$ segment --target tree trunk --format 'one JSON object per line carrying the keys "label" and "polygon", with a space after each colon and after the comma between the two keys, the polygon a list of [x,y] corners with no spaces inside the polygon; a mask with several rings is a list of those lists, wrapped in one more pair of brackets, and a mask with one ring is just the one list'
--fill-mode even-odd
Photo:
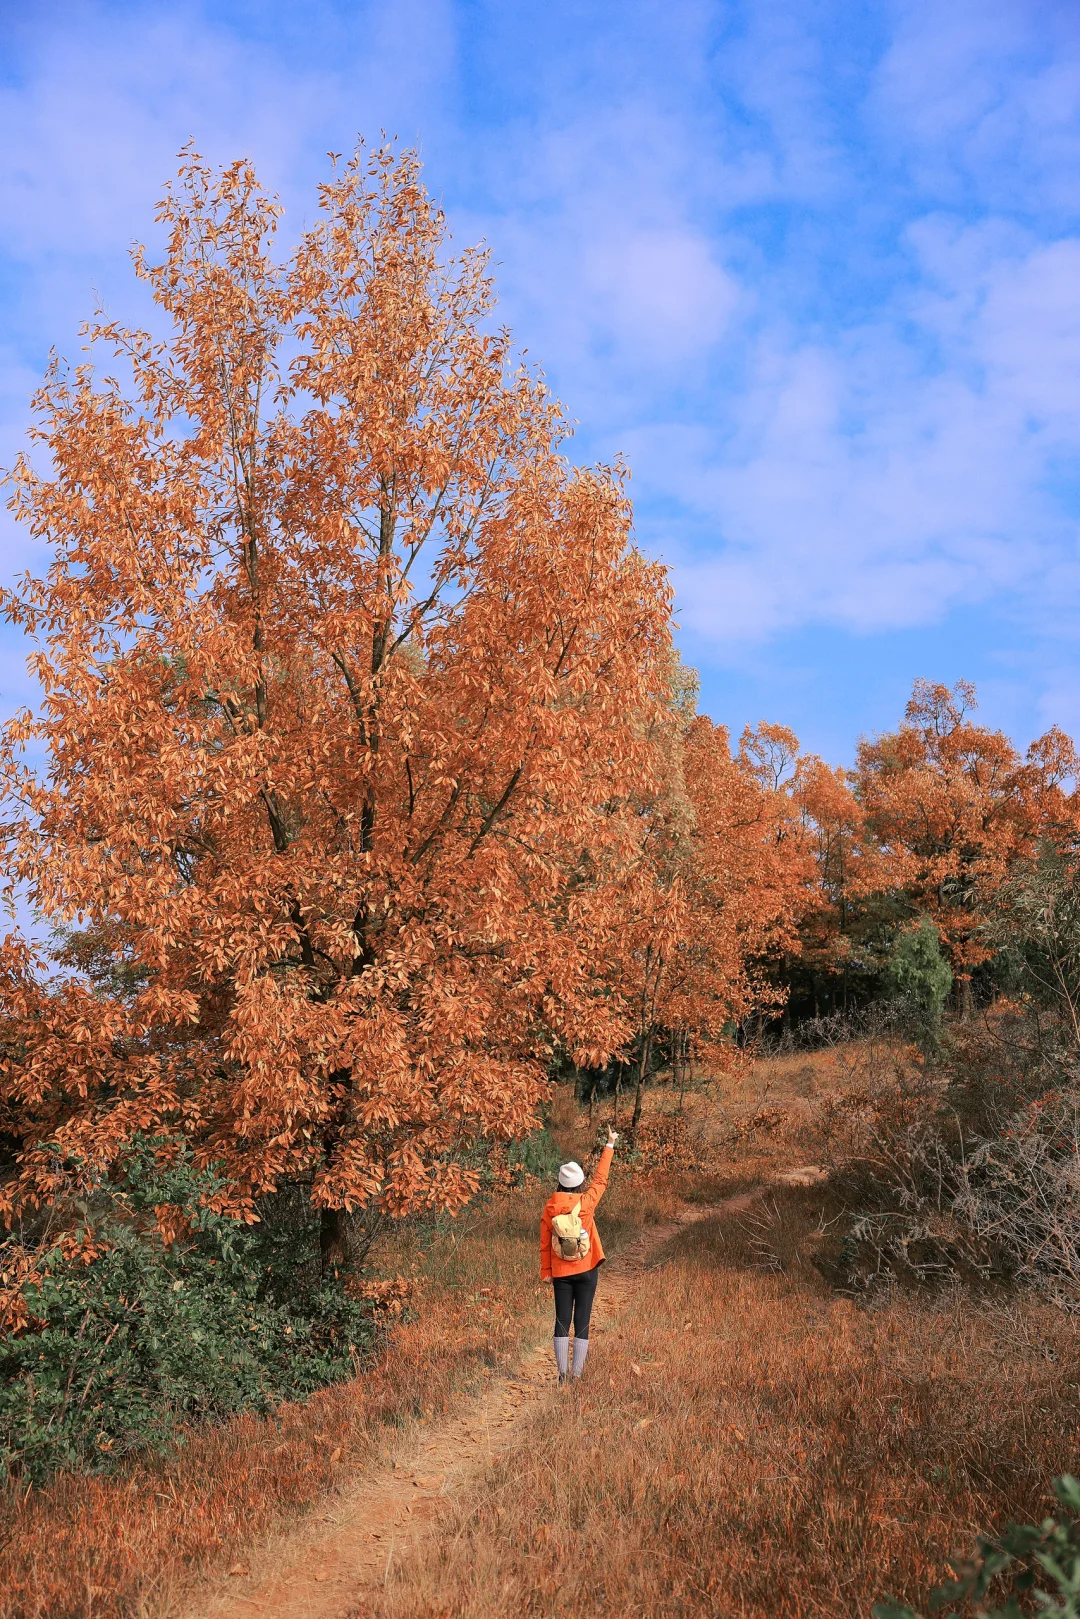
{"label": "tree trunk", "polygon": [[643,1042],[639,1062],[635,1095],[635,1100],[630,1127],[631,1136],[636,1131],[642,1112],[644,1083],[651,1054],[652,1037],[650,1033]]}
{"label": "tree trunk", "polygon": [[689,1062],[689,1036],[687,1030],[679,1030],[676,1043],[678,1058],[679,1091],[678,1112],[683,1112]]}
{"label": "tree trunk", "polygon": [[350,1258],[349,1249],[348,1216],[342,1209],[322,1208],[320,1212],[320,1249],[321,1271],[324,1278],[347,1267]]}
{"label": "tree trunk", "polygon": [[966,1023],[971,1020],[973,1013],[972,987],[970,977],[963,977],[958,984],[959,996],[959,1013],[961,1021]]}

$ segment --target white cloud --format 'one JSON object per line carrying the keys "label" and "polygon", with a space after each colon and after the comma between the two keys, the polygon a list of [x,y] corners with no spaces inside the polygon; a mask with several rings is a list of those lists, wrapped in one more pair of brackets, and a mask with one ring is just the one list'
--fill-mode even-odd
{"label": "white cloud", "polygon": [[352,8],[354,28],[340,53],[290,56],[269,35],[255,40],[222,22],[210,24],[201,6],[189,3],[121,8],[101,3],[65,6],[60,15],[43,14],[19,73],[0,88],[0,141],[8,158],[0,172],[0,209],[6,252],[32,263],[52,254],[119,256],[132,236],[150,230],[153,205],[176,166],[176,153],[190,138],[214,163],[251,155],[264,184],[309,212],[314,203],[312,181],[326,172],[325,146],[331,137],[350,148],[357,132],[378,140],[382,128],[411,141],[440,123],[454,50],[451,0],[369,0]]}
{"label": "white cloud", "polygon": [[716,343],[724,333],[739,295],[733,278],[714,262],[707,240],[686,229],[669,231],[643,229],[615,230],[585,240],[582,253],[582,282],[592,302],[592,318],[598,333],[606,331],[647,360],[665,364],[675,363]]}
{"label": "white cloud", "polygon": [[[571,411],[596,427],[610,420],[613,401],[630,414],[643,409],[677,377],[700,377],[710,355],[750,304],[712,232],[710,191],[716,176],[703,170],[693,144],[693,125],[636,93],[603,108],[557,106],[541,124],[518,125],[486,157],[487,208],[456,212],[452,222],[457,240],[485,237],[494,247],[503,312],[531,353],[555,379]],[[734,157],[725,171],[738,194],[747,199],[773,183],[760,164]]]}
{"label": "white cloud", "polygon": [[[720,650],[822,623],[862,631],[939,622],[955,604],[1012,599],[1030,616],[1080,608],[1075,518],[1054,492],[1080,456],[1080,242],[1062,211],[1080,196],[1080,32],[1071,3],[986,0],[880,9],[885,55],[844,58],[801,5],[754,0],[728,34],[708,4],[583,20],[556,6],[536,61],[519,59],[531,19],[500,12],[499,51],[516,53],[513,79],[529,96],[469,124],[475,62],[461,54],[464,9],[444,0],[381,1],[350,13],[342,51],[290,55],[265,35],[257,43],[189,8],[132,10],[126,33],[109,7],[88,8],[66,32],[45,28],[25,82],[0,91],[0,139],[19,156],[0,183],[9,247],[36,275],[21,318],[34,343],[65,337],[88,307],[91,271],[131,288],[120,247],[149,228],[151,205],[189,133],[217,159],[250,150],[270,185],[284,190],[295,229],[328,145],[347,146],[356,128],[423,137],[433,190],[447,192],[457,241],[486,236],[494,248],[506,315],[586,427],[578,454],[629,453],[644,537],[674,559],[685,621]],[[14,354],[9,390],[26,386],[26,357]],[[840,39],[851,18],[839,5],[831,22]],[[501,68],[496,56],[485,65],[490,93]],[[848,278],[850,309],[830,280]]]}
{"label": "white cloud", "polygon": [[306,129],[320,86],[302,83],[241,51],[234,40],[193,23],[181,13],[171,20],[152,20],[118,38],[115,29],[48,32],[29,80],[0,89],[0,142],[19,159],[0,170],[0,202],[9,252],[31,261],[50,251],[115,254],[136,228],[146,230],[165,178],[175,170],[177,149],[190,137],[210,144],[213,157],[237,156],[256,145],[265,167],[281,172],[295,138]]}
{"label": "white cloud", "polygon": [[919,0],[904,0],[893,8],[892,41],[873,83],[870,100],[887,140],[896,145],[920,185],[957,201],[974,190],[985,206],[1011,205],[1023,212],[1050,207],[1072,209],[1080,198],[1080,20],[1073,0],[949,0],[949,5],[926,6]]}
{"label": "white cloud", "polygon": [[1059,570],[1055,611],[1080,606],[1074,584],[1064,602],[1059,593],[1076,548],[1078,521],[1048,491],[1056,466],[1080,461],[1080,241],[1039,244],[991,257],[984,251],[988,232],[972,243],[960,229],[947,232],[940,220],[918,238],[931,249],[932,269],[908,297],[897,297],[889,319],[857,326],[814,345],[767,327],[747,366],[750,382],[735,404],[738,425],[729,437],[673,426],[638,429],[631,440],[640,491],[687,507],[676,573],[687,626],[719,642],[739,641],[818,622],[864,631],[936,622],[957,604],[971,604],[1005,591],[1032,602],[1045,592],[1049,569]]}
{"label": "white cloud", "polygon": [[[78,328],[94,311],[98,296],[121,321],[154,323],[148,297],[133,278],[127,252],[132,240],[158,240],[153,209],[189,138],[213,164],[251,155],[265,189],[281,193],[288,207],[283,234],[288,241],[315,210],[314,185],[327,171],[326,147],[350,148],[358,132],[378,140],[382,129],[399,130],[407,142],[438,123],[454,54],[451,0],[374,0],[352,8],[350,35],[340,53],[288,56],[270,34],[254,40],[223,20],[215,24],[190,0],[132,7],[74,1],[54,11],[46,8],[23,30],[24,50],[0,87],[0,233],[9,270],[5,303],[6,344],[0,352],[0,463],[9,464],[24,441],[29,403],[50,348],[80,360]],[[0,511],[0,574],[27,566],[27,542]]]}

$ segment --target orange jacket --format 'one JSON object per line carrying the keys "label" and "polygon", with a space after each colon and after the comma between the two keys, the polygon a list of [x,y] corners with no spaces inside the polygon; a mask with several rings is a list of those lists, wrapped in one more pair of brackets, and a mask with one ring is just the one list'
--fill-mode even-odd
{"label": "orange jacket", "polygon": [[[542,1280],[588,1272],[605,1258],[594,1220],[595,1208],[606,1187],[614,1148],[606,1146],[587,1190],[559,1190],[549,1198],[543,1210],[540,1232],[540,1266]],[[552,1248],[552,1218],[569,1212],[580,1199],[580,1222],[590,1236],[590,1250],[583,1258],[568,1261],[556,1256]]]}

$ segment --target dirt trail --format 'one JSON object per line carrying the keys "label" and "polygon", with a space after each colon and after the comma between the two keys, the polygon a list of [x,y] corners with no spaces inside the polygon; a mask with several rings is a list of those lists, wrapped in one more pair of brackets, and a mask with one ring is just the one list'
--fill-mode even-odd
{"label": "dirt trail", "polygon": [[[419,1422],[402,1437],[393,1462],[346,1481],[295,1529],[280,1536],[236,1566],[238,1571],[200,1588],[199,1599],[183,1608],[184,1619],[344,1619],[363,1611],[363,1598],[385,1581],[393,1563],[431,1531],[438,1498],[462,1490],[512,1447],[529,1415],[540,1402],[558,1397],[548,1333],[519,1359],[512,1372],[493,1378],[489,1387],[434,1423]],[[688,1208],[674,1222],[641,1235],[606,1265],[593,1316],[600,1332],[610,1328],[628,1301],[649,1258],[685,1226],[712,1215],[736,1213],[749,1208],[764,1188],[754,1188],[712,1207]]]}

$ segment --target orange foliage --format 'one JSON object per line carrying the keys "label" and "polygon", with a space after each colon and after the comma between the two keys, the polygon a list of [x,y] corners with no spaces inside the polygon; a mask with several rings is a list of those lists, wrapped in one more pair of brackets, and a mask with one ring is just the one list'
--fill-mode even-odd
{"label": "orange foliage", "polygon": [[[19,1175],[2,1194],[7,1209],[52,1198],[109,1164],[134,1131],[184,1132],[232,1177],[228,1205],[251,1218],[253,1196],[287,1178],[307,1179],[324,1214],[324,1258],[343,1254],[344,1211],[378,1198],[389,1211],[462,1205],[476,1185],[454,1151],[480,1135],[511,1136],[529,1127],[555,1036],[585,1061],[604,1061],[626,1033],[596,966],[637,841],[631,798],[654,779],[651,717],[665,692],[670,602],[665,576],[629,544],[629,508],[617,473],[572,470],[560,456],[561,412],[534,376],[512,367],[508,336],[487,326],[493,299],[482,253],[449,257],[444,221],[423,190],[414,156],[361,151],[320,190],[320,218],[284,267],[270,253],[277,212],[243,163],[214,175],[192,154],[160,207],[169,245],[159,266],[136,254],[136,269],[173,325],[165,344],[110,323],[90,329],[127,366],[128,384],[54,366],[37,400],[50,473],[19,465],[15,509],[52,554],[47,574],[5,598],[6,616],[35,636],[43,705],[6,726],[0,756],[8,809],[5,874],[46,917],[80,925],[66,956],[77,972],[48,988],[43,966],[16,937],[4,944],[0,972],[8,1035],[0,1083],[0,1125],[21,1142]],[[41,773],[21,761],[25,744],[48,758]]]}
{"label": "orange foliage", "polygon": [[651,806],[641,860],[626,887],[618,980],[631,1004],[638,1074],[633,1126],[640,1120],[643,1081],[656,1038],[662,1029],[719,1059],[722,1032],[758,1009],[777,1004],[783,997],[760,971],[766,959],[797,947],[796,920],[812,901],[813,865],[787,786],[786,767],[798,755],[796,738],[782,727],[764,725],[744,733],[738,753],[732,754],[727,729],[697,715],[680,730],[674,779]]}
{"label": "orange foliage", "polygon": [[801,813],[804,834],[812,850],[816,869],[815,904],[806,910],[801,931],[801,955],[807,966],[829,976],[843,971],[851,955],[852,944],[849,929],[853,904],[860,893],[860,875],[864,865],[863,842],[865,836],[864,813],[850,786],[850,774],[843,769],[831,767],[814,755],[801,758],[791,793]]}
{"label": "orange foliage", "polygon": [[1031,745],[1023,761],[1005,734],[975,725],[966,715],[975,705],[974,688],[962,681],[952,689],[918,680],[899,730],[860,744],[857,773],[858,795],[868,834],[859,882],[864,892],[900,889],[936,922],[962,984],[970,979],[971,969],[991,954],[978,932],[987,904],[1017,857],[1030,854],[1039,836],[1071,837],[1075,813],[1062,785],[1078,767],[1075,750],[1069,738],[1055,728]]}
{"label": "orange foliage", "polygon": [[[700,911],[713,959],[723,961],[729,984],[727,1019],[743,1019],[754,1007],[774,1005],[782,998],[763,975],[766,962],[798,947],[796,921],[813,902],[813,865],[790,791],[798,755],[798,741],[787,728],[763,723],[744,731],[737,754],[731,754],[725,730],[702,718],[696,721],[687,740],[687,779],[695,813],[694,848]],[[700,1000],[703,986],[690,989]]]}

